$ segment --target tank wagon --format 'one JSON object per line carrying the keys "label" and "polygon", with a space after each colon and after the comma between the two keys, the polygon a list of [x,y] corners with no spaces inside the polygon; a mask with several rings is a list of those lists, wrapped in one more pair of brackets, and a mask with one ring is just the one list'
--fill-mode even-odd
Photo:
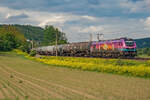
{"label": "tank wagon", "polygon": [[137,54],[136,47],[136,43],[132,40],[134,39],[126,38],[118,38],[120,39],[106,40],[97,41],[87,42],[71,43],[70,44],[58,45],[56,49],[56,47],[57,46],[47,46],[43,47],[35,48],[36,52],[41,55],[47,55],[54,56],[56,55],[56,51],[57,49],[58,55],[59,56],[83,56],[100,57],[135,57]]}

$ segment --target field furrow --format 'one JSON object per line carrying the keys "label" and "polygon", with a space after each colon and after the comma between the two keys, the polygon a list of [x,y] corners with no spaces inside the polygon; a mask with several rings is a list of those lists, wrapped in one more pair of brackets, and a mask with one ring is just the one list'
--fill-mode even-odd
{"label": "field furrow", "polygon": [[[24,74],[16,71],[12,69],[9,67],[3,65],[3,69],[7,69],[5,70],[13,72],[16,74],[21,75],[25,77],[32,79],[31,80],[30,82],[28,81],[30,84],[31,85],[33,85],[32,82],[31,83],[32,80],[39,81],[41,83],[42,82],[44,84],[48,84],[46,85],[52,86],[63,89],[62,93],[63,91],[63,94],[65,90],[66,91],[73,93],[71,94],[76,94],[82,97],[83,98],[95,99],[95,100],[99,98],[97,98],[92,95],[88,94],[85,92],[79,91],[75,89],[70,88],[59,84],[57,84],[53,82],[48,82],[51,80],[47,81],[43,80],[32,77]],[[33,84],[38,88],[42,88],[40,87],[38,86],[40,85],[35,84],[37,85]],[[68,95],[68,93],[65,94]],[[25,81],[27,81],[26,79]]]}
{"label": "field furrow", "polygon": [[1,83],[3,87],[2,86],[1,90],[5,98],[11,98],[12,97],[9,90],[5,84],[6,83],[1,82]]}
{"label": "field furrow", "polygon": [[[27,84],[27,86],[25,86],[25,84],[23,86],[27,90],[28,86],[30,86],[29,89],[32,89],[30,90],[31,93],[30,94],[31,96],[34,96],[34,94],[36,94],[37,96],[40,96],[40,93],[48,94],[46,96],[50,98],[50,97],[54,97],[59,99],[63,99],[64,97],[56,93],[55,92],[43,87],[35,83],[34,83],[29,79],[28,80],[27,79],[16,74],[16,73],[10,72],[8,71],[8,69],[7,70],[5,69],[7,67],[5,66],[5,68],[3,67],[3,69],[2,70],[5,71],[5,73],[7,73],[8,76],[11,75],[12,73],[15,75],[15,79],[19,80],[19,81],[22,81],[22,82]],[[35,91],[40,91],[40,93],[33,93],[33,92],[36,92],[34,91],[36,89],[39,89]],[[31,91],[33,91],[32,93]],[[31,95],[31,94],[33,94],[33,95]],[[50,97],[49,96],[50,95]],[[18,76],[19,76],[19,77]],[[31,88],[30,88],[31,87]],[[23,89],[24,90],[24,89]],[[44,95],[43,95],[44,96]],[[37,98],[38,98],[38,97]]]}
{"label": "field furrow", "polygon": [[[39,89],[39,87],[36,87],[30,83],[31,84],[27,83],[26,82],[23,78],[19,78],[15,76],[15,78],[11,80],[12,87],[14,87],[17,91],[17,92],[21,94],[21,96],[23,96],[25,98],[30,98],[32,100],[32,99],[37,100],[39,99],[39,97],[43,96],[43,100],[44,99],[44,95],[40,95],[40,93],[44,93],[48,95],[45,95],[46,99],[45,97],[46,100],[49,96],[48,92],[46,91],[42,91],[44,90]],[[12,74],[12,73],[5,72],[6,75],[4,76],[8,76]],[[23,83],[19,83],[20,79]],[[9,77],[8,77],[6,78],[11,78]],[[36,91],[34,90],[37,89]]]}
{"label": "field furrow", "polygon": [[2,83],[0,81],[0,99],[4,99],[5,97],[5,92],[4,94]]}
{"label": "field furrow", "polygon": [[[6,81],[5,84],[9,82],[9,86],[11,90],[16,91],[18,95],[17,96],[18,98],[22,98],[23,99],[23,98],[29,98],[29,95],[31,95],[31,98],[33,98],[34,97],[34,99],[37,98],[36,96],[32,95],[32,93],[30,91],[28,92],[26,89],[27,89],[27,86],[24,85],[24,84],[21,84],[19,83],[19,80],[17,80],[14,78],[14,79],[10,79],[9,75],[11,75],[11,74],[6,74],[6,73],[3,73],[3,70],[1,74],[3,77],[6,78],[7,80],[5,80]],[[11,97],[11,98],[13,98]],[[3,73],[3,74],[2,73]],[[4,79],[3,79],[4,80]],[[9,80],[8,79],[9,79]],[[12,88],[12,89],[11,88]],[[30,92],[30,93],[29,93]]]}
{"label": "field furrow", "polygon": [[77,69],[65,68],[42,64],[41,63],[26,59],[24,57],[11,54],[13,55],[8,55],[0,56],[0,99],[9,98],[11,98],[9,100],[43,100],[149,100],[150,98],[150,94],[149,96],[150,90],[150,81],[149,79],[130,77],[122,76],[118,75],[106,74],[98,72],[82,71]]}
{"label": "field furrow", "polygon": [[17,93],[11,86],[9,82],[10,81],[5,80],[1,78],[1,82],[4,86],[5,84],[5,87],[8,91],[10,95],[9,98],[16,98],[17,97]]}

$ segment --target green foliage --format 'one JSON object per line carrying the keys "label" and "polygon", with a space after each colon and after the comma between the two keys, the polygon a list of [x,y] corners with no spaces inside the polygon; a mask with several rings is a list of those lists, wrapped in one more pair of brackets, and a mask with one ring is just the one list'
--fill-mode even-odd
{"label": "green foliage", "polygon": [[[67,43],[67,39],[66,38],[65,33],[61,32],[56,28],[52,27],[54,26],[48,25],[46,26],[44,30],[43,28],[29,25],[17,25],[19,24],[15,25],[0,25],[0,29],[3,28],[3,32],[1,33],[5,33],[9,31],[5,31],[9,29],[11,28],[8,28],[6,27],[10,26],[8,27],[12,27],[13,27],[13,30],[17,30],[17,34],[16,36],[20,35],[18,34],[22,35],[22,38],[24,37],[23,36],[29,40],[35,41],[34,42],[34,47],[45,45],[54,45],[55,43],[56,37],[56,33],[58,33],[58,44],[63,44]],[[12,30],[12,28],[11,31],[8,32],[12,34],[12,31],[11,33]],[[26,39],[22,39],[21,40],[25,40]],[[5,26],[5,29],[4,28]]]}
{"label": "green foliage", "polygon": [[22,43],[22,45],[18,48],[24,52],[30,53],[31,47],[31,43],[29,42],[26,42]]}
{"label": "green foliage", "polygon": [[150,48],[139,48],[141,49],[137,49],[138,53],[138,55],[145,55],[150,56]]}
{"label": "green foliage", "polygon": [[8,25],[4,25],[6,26],[0,27],[0,51],[9,51],[13,49],[18,48],[20,45],[21,47],[21,44],[25,42],[25,38],[24,38],[23,34],[21,34],[15,27]]}
{"label": "green foliage", "polygon": [[148,53],[148,56],[150,56],[150,50]]}
{"label": "green foliage", "polygon": [[67,39],[66,38],[65,33],[60,32],[58,29],[53,27],[54,26],[48,25],[45,27],[44,34],[44,39],[43,44],[46,45],[54,45],[56,40],[56,36],[57,36],[58,44],[63,44],[67,43]]}
{"label": "green foliage", "polygon": [[[40,27],[33,26],[29,25],[21,25],[15,24],[17,25],[8,25],[14,27],[22,33],[22,35],[24,35],[27,39],[42,42],[40,41],[44,41],[43,40],[44,29]],[[7,25],[0,25],[0,28],[5,26]]]}
{"label": "green foliage", "polygon": [[34,57],[36,55],[36,51],[34,50],[33,49],[30,53],[30,56]]}
{"label": "green foliage", "polygon": [[16,38],[18,41],[24,42],[26,40],[24,36],[15,26],[9,25],[4,25],[0,27],[0,35],[9,34],[13,34]]}
{"label": "green foliage", "polygon": [[117,60],[115,65],[119,66],[117,65],[122,66],[124,65],[124,64],[122,60],[120,59],[118,60]]}
{"label": "green foliage", "polygon": [[[124,60],[119,59],[115,61],[114,60],[114,65],[117,66],[134,66],[139,64],[136,62]],[[113,62],[112,63],[113,65]]]}
{"label": "green foliage", "polygon": [[26,25],[14,25],[20,32],[21,30],[21,34],[22,32],[26,38],[30,40],[31,40],[38,42],[36,41],[41,42],[43,41],[44,29],[40,27],[36,26]]}
{"label": "green foliage", "polygon": [[5,34],[0,36],[1,40],[0,45],[0,51],[9,51],[15,48],[17,48],[20,44],[17,40],[13,34],[7,34],[9,33]]}

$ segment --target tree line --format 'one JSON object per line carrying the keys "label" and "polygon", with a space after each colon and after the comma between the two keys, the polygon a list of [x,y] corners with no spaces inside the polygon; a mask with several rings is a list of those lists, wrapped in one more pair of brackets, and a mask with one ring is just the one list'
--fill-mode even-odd
{"label": "tree line", "polygon": [[[33,35],[35,33],[29,34],[29,30],[27,27],[26,30],[22,28],[19,31],[18,27],[22,27],[18,25],[16,28],[16,25],[0,25],[0,51],[9,51],[17,48],[22,50],[26,52],[30,52],[30,50],[32,46],[31,42],[31,40],[35,47],[36,46],[43,46],[54,45],[56,40],[56,36],[57,36],[58,44],[64,44],[68,42],[66,37],[65,33],[61,32],[61,31],[58,30],[60,29],[53,27],[55,26],[49,25],[45,26],[45,27],[42,32],[43,32],[43,35],[39,37],[42,37],[42,39],[40,38],[39,40],[37,37],[36,41],[34,37],[35,36],[37,35]],[[28,33],[23,33],[26,31]],[[42,34],[41,32],[40,34]],[[30,39],[29,37],[30,35]]]}
{"label": "tree line", "polygon": [[141,49],[137,49],[138,53],[138,55],[145,55],[150,56],[150,48],[139,48]]}

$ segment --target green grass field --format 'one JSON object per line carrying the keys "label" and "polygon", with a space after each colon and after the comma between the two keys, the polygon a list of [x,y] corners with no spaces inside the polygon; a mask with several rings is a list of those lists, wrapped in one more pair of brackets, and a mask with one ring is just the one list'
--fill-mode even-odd
{"label": "green grass field", "polygon": [[75,69],[60,67],[56,67],[29,60],[21,56],[18,56],[12,53],[5,54],[1,53],[3,54],[0,54],[0,100],[150,100],[150,80],[148,79],[131,77],[115,75],[111,74],[106,74],[98,72],[84,71],[79,70]]}
{"label": "green grass field", "polygon": [[140,55],[137,57],[146,58],[150,58],[150,56],[146,55]]}

